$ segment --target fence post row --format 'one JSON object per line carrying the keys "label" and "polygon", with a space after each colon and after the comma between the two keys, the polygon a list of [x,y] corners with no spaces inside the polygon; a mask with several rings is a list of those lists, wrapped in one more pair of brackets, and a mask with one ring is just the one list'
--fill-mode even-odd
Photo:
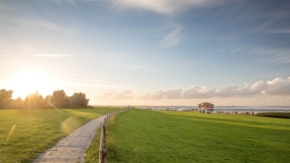
{"label": "fence post row", "polygon": [[108,114],[107,115],[104,119],[104,120],[101,126],[102,127],[101,130],[100,144],[99,153],[99,163],[106,163],[107,161],[106,159],[107,151],[105,147],[106,147],[106,126],[108,123],[110,118],[115,114],[127,111],[130,109],[124,109],[126,110],[122,110],[117,112],[115,111]]}

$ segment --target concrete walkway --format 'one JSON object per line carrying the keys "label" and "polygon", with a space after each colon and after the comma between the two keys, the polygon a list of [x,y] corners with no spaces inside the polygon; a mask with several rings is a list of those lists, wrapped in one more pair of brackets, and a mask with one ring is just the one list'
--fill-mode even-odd
{"label": "concrete walkway", "polygon": [[83,126],[77,129],[72,133],[55,144],[55,146],[47,150],[43,153],[38,156],[33,162],[34,163],[80,163],[84,162],[84,158],[86,155],[86,151],[90,145],[93,138],[97,129],[99,128],[103,121],[106,116],[106,115],[99,117],[89,122]]}

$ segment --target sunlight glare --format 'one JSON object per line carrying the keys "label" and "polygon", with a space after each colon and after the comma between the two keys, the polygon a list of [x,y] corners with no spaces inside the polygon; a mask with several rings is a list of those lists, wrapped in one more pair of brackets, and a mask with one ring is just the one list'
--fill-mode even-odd
{"label": "sunlight glare", "polygon": [[10,139],[16,127],[16,124],[14,124],[11,129],[8,135],[7,136],[6,141],[7,143]]}
{"label": "sunlight glare", "polygon": [[53,83],[51,78],[44,72],[32,69],[24,69],[20,71],[19,71],[13,75],[9,83],[9,87],[14,91],[13,96],[13,98],[21,97],[23,100],[28,93],[33,93],[37,90],[44,96],[52,93],[53,89],[52,90]]}

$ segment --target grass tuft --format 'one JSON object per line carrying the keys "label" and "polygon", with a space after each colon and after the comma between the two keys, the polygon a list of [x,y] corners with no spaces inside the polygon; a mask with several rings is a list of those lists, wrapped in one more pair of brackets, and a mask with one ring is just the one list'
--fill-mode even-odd
{"label": "grass tuft", "polygon": [[106,140],[106,145],[108,157],[116,157],[118,154],[118,148],[119,150],[118,144],[114,138],[111,137]]}

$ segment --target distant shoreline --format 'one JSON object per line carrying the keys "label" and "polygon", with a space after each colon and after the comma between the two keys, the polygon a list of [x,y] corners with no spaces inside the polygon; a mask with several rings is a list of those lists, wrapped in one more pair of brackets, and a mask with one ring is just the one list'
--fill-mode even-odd
{"label": "distant shoreline", "polygon": [[[290,112],[290,106],[215,106],[214,109],[214,111],[233,112],[272,112]],[[183,110],[187,110],[198,109],[197,106],[136,106],[136,108],[144,109],[163,110],[168,110],[177,111],[182,108]]]}

